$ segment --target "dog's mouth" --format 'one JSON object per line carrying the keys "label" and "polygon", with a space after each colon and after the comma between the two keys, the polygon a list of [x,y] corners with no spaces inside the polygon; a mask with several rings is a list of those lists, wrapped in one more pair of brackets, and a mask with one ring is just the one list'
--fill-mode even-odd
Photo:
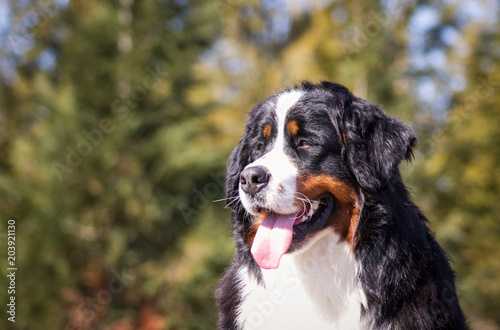
{"label": "dog's mouth", "polygon": [[300,213],[301,216],[295,220],[293,229],[294,231],[293,240],[296,241],[303,240],[307,234],[321,230],[331,215],[334,201],[332,195],[326,195],[322,197],[314,200],[310,203],[306,203],[303,212]]}
{"label": "dog's mouth", "polygon": [[251,252],[254,258],[261,268],[272,269],[278,268],[281,257],[287,252],[292,250],[309,235],[323,229],[333,210],[334,200],[333,196],[329,195],[323,195],[309,202],[305,202],[303,208],[294,214],[280,214],[276,213],[271,210],[263,208],[258,209],[261,214],[262,221],[258,228],[252,243]]}

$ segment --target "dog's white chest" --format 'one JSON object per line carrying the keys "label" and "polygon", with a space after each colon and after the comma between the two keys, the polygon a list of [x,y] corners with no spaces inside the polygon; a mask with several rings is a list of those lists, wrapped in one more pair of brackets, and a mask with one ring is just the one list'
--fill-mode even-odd
{"label": "dog's white chest", "polygon": [[242,286],[242,302],[238,319],[245,329],[364,329],[361,319],[361,305],[365,299],[356,276],[356,262],[344,244],[337,244],[337,238],[335,234],[329,234],[319,240],[311,247],[304,252],[294,255],[285,255],[281,260],[279,268],[275,270],[263,270],[263,274],[265,286],[259,285],[254,278],[250,276],[247,269],[242,269],[239,274],[239,279]]}

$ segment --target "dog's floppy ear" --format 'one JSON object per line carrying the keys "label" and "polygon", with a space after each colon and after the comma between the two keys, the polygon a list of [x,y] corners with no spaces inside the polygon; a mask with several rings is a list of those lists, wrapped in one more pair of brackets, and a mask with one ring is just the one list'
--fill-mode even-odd
{"label": "dog's floppy ear", "polygon": [[416,143],[416,136],[412,129],[406,124],[385,115],[379,107],[356,97],[352,96],[351,100],[343,104],[342,132],[346,148],[347,158],[353,173],[361,187],[372,191],[376,191],[383,187],[397,170],[402,160],[411,160],[413,156],[412,150]]}
{"label": "dog's floppy ear", "polygon": [[[238,190],[240,178],[240,174],[247,163],[248,157],[246,150],[243,146],[243,139],[234,149],[231,153],[227,163],[227,167],[226,190],[226,203],[229,204],[236,198],[238,197]],[[231,204],[235,206],[235,203]]]}

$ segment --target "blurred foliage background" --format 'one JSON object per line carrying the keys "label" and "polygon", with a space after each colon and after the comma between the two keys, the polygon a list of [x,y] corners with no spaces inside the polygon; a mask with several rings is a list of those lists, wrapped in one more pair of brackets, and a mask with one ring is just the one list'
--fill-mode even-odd
{"label": "blurred foliage background", "polygon": [[211,292],[231,258],[233,247],[228,228],[229,212],[224,207],[225,161],[242,134],[248,110],[272,93],[305,80],[341,82],[359,96],[383,106],[387,113],[411,124],[420,138],[415,162],[401,166],[406,182],[414,192],[414,199],[427,214],[438,239],[454,260],[461,303],[474,329],[500,329],[500,259],[497,252],[500,239],[500,53],[499,2],[492,0],[407,1],[207,0],[111,0],[46,0],[28,1],[0,0],[0,212],[2,224],[0,228],[0,303],[7,304],[7,219],[17,220],[16,324],[7,321],[5,311],[1,311],[0,328],[37,329],[214,329],[217,317]]}

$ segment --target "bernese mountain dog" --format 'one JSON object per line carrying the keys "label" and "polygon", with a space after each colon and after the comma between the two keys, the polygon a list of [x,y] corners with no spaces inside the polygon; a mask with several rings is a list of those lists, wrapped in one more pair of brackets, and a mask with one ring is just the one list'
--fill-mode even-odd
{"label": "bernese mountain dog", "polygon": [[228,159],[226,189],[227,204],[232,210],[231,224],[236,243],[235,257],[216,290],[215,296],[219,312],[219,329],[463,329],[467,328],[456,294],[454,273],[445,254],[427,227],[428,220],[411,200],[397,167],[401,161],[413,159],[412,150],[416,143],[415,134],[409,126],[384,114],[380,107],[353,95],[344,86],[329,82],[314,84],[305,82],[298,86],[281,92],[270,97],[251,111],[243,138]]}

